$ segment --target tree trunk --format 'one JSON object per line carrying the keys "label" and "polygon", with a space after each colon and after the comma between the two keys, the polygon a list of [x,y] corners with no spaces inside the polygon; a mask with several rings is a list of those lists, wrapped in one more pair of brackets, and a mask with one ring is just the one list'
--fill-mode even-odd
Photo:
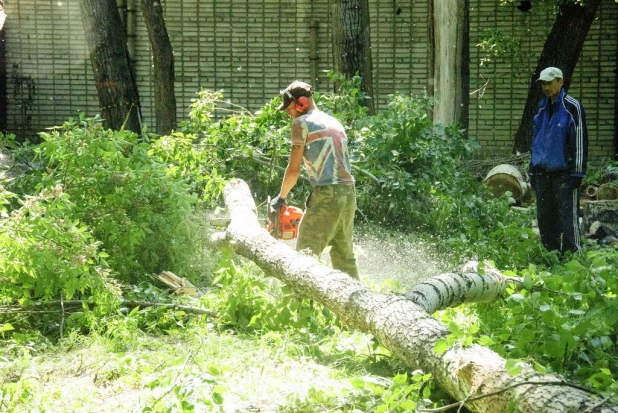
{"label": "tree trunk", "polygon": [[468,0],[445,1],[439,0],[434,0],[432,5],[433,12],[431,24],[434,44],[432,48],[433,64],[433,91],[436,102],[433,112],[433,121],[446,126],[456,122],[467,126],[467,107],[469,88],[469,58],[465,58],[468,54]]}
{"label": "tree trunk", "polygon": [[[428,96],[435,96],[435,81],[436,45],[436,34],[435,19],[431,16],[435,16],[435,2],[431,0],[428,3],[428,51],[427,74],[427,85],[426,87]],[[427,109],[427,116],[433,119],[433,107]]]}
{"label": "tree trunk", "polygon": [[118,130],[127,129],[141,134],[141,121],[140,106],[136,84],[130,66],[130,61],[126,45],[127,41],[115,0],[81,0],[81,11],[90,57],[92,63],[99,100],[101,115],[107,128]]}
{"label": "tree trunk", "polygon": [[[252,260],[269,275],[277,278],[303,296],[321,303],[335,313],[346,325],[374,335],[378,341],[411,367],[432,374],[437,384],[456,400],[466,400],[465,407],[473,412],[496,413],[515,411],[549,413],[583,411],[599,403],[590,394],[578,388],[568,386],[558,375],[538,375],[526,364],[519,375],[511,376],[505,370],[505,360],[489,349],[476,344],[465,348],[455,345],[439,356],[434,350],[437,341],[449,334],[448,329],[411,300],[392,294],[375,293],[347,275],[323,265],[311,256],[303,255],[274,239],[258,224],[256,207],[248,186],[240,179],[230,181],[224,190],[224,198],[231,220],[226,232],[213,234],[213,241],[217,244],[231,245],[237,253]],[[595,412],[618,412],[618,406],[600,403]]]}
{"label": "tree trunk", "polygon": [[362,78],[361,89],[365,96],[364,105],[369,108],[370,113],[375,113],[375,106],[373,100],[373,84],[370,30],[369,9],[368,0],[334,0],[332,6],[332,38],[335,69],[344,75],[348,79],[358,75]]}
{"label": "tree trunk", "polygon": [[154,72],[155,109],[156,121],[156,132],[160,135],[166,135],[176,128],[176,101],[174,91],[174,57],[172,45],[167,31],[165,21],[161,4],[161,0],[142,0],[142,10],[149,36],[153,56]]}
{"label": "tree trunk", "polygon": [[0,0],[0,133],[5,133],[7,129],[7,78],[6,55],[6,48],[4,24],[6,20],[6,14],[4,11],[4,0]]}
{"label": "tree trunk", "polygon": [[561,69],[564,77],[564,89],[568,90],[572,75],[581,52],[586,37],[595,16],[601,0],[586,0],[583,6],[571,3],[565,3],[560,5],[553,27],[545,42],[544,47],[534,72],[531,77],[529,90],[522,117],[514,141],[514,151],[522,153],[530,151],[532,137],[533,119],[537,112],[539,102],[543,95],[542,90],[537,81],[541,71],[547,67],[553,66]]}
{"label": "tree trunk", "polygon": [[[615,132],[614,139],[614,160],[618,162],[618,45],[616,51],[615,67],[614,71],[615,75],[615,113],[614,128]],[[616,35],[618,38],[618,26],[616,31],[617,31]]]}

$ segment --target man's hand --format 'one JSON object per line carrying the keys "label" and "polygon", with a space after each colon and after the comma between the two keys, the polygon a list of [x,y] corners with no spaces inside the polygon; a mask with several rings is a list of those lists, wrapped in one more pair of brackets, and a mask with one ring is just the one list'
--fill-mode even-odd
{"label": "man's hand", "polygon": [[286,199],[281,197],[278,195],[272,199],[270,203],[270,207],[271,211],[276,212],[274,211],[279,211],[284,204],[285,206],[286,200]]}
{"label": "man's hand", "polygon": [[578,189],[581,187],[582,183],[583,177],[575,175],[571,175],[570,178],[571,188],[574,189]]}
{"label": "man's hand", "polygon": [[536,190],[537,176],[536,174],[529,174],[529,179],[530,185],[533,190]]}

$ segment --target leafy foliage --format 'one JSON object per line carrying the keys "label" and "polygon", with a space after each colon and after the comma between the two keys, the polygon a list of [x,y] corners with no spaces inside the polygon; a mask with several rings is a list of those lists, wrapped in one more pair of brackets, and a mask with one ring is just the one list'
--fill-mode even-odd
{"label": "leafy foliage", "polygon": [[[383,221],[405,225],[412,225],[429,230],[437,230],[445,221],[435,220],[431,215],[440,202],[440,196],[459,183],[458,163],[463,158],[470,155],[475,146],[473,142],[465,140],[456,128],[445,128],[434,126],[427,114],[432,104],[432,100],[428,98],[415,99],[410,97],[394,96],[387,111],[359,122],[361,128],[356,138],[353,155],[356,160],[356,164],[380,178],[381,184],[379,188],[369,186],[367,194],[361,188],[360,201],[361,208],[372,211],[372,218],[382,217]],[[359,176],[359,186],[368,183],[364,176]]]}
{"label": "leafy foliage", "polygon": [[514,69],[514,72],[518,72],[522,68],[522,64],[525,60],[520,41],[511,37],[498,29],[484,29],[480,34],[480,41],[476,46],[482,50],[485,56],[480,58],[480,66],[486,65],[496,58],[505,57],[517,65]]}
{"label": "leafy foliage", "polygon": [[292,292],[290,288],[282,285],[274,280],[269,280],[257,275],[248,267],[238,267],[231,258],[229,252],[222,255],[219,267],[216,271],[217,276],[213,282],[215,288],[202,300],[208,302],[207,307],[217,309],[220,315],[219,324],[233,326],[242,331],[264,330],[273,331],[286,329],[315,328],[323,328],[335,322],[334,316],[320,305],[298,296]]}
{"label": "leafy foliage", "polygon": [[75,218],[74,212],[77,208],[60,185],[45,189],[38,195],[19,200],[21,207],[8,211],[7,204],[17,197],[0,186],[0,287],[0,304],[10,304],[17,301],[23,306],[28,306],[33,299],[40,298],[49,299],[62,297],[67,300],[77,297],[91,297],[101,304],[110,301],[117,291],[117,287],[111,278],[112,272],[105,259],[108,255],[100,250],[100,244],[86,225]]}
{"label": "leafy foliage", "polygon": [[116,132],[104,129],[99,119],[81,119],[77,121],[70,121],[48,133],[40,133],[43,141],[36,150],[38,159],[47,166],[40,176],[39,190],[60,185],[74,204],[71,218],[86,223],[109,256],[107,262],[121,280],[136,281],[145,274],[178,268],[183,259],[192,248],[193,240],[189,224],[195,199],[184,182],[169,175],[165,164],[149,154],[149,145],[145,142],[140,142],[136,134],[126,131]]}
{"label": "leafy foliage", "polygon": [[484,332],[496,342],[491,348],[509,359],[533,359],[538,369],[542,371],[560,372],[580,381],[586,381],[597,390],[606,390],[616,386],[604,371],[611,371],[613,376],[618,373],[618,360],[615,355],[616,337],[616,327],[618,320],[617,284],[615,274],[618,258],[614,250],[593,250],[580,257],[575,257],[561,265],[555,265],[550,272],[534,265],[521,271],[520,275],[525,278],[525,288],[518,289],[513,285],[509,290],[503,306],[479,306],[479,315],[485,324]]}
{"label": "leafy foliage", "polygon": [[[180,131],[160,140],[154,148],[156,154],[172,164],[174,168],[178,168],[179,174],[187,178],[204,198],[208,205],[212,206],[219,202],[221,191],[225,182],[233,176],[245,180],[256,194],[256,198],[265,200],[268,195],[278,192],[280,185],[280,172],[276,170],[285,166],[290,147],[285,143],[289,127],[285,112],[276,110],[276,98],[254,114],[242,109],[230,109],[220,93],[204,90],[199,93],[198,98],[193,101],[188,121],[181,125]],[[218,121],[213,114],[218,111],[232,112]],[[185,150],[189,141],[193,143],[193,148],[188,154]]]}
{"label": "leafy foliage", "polygon": [[297,398],[284,408],[281,412],[311,411],[313,406],[320,406],[325,410],[351,412],[357,411],[382,413],[387,412],[407,412],[416,411],[432,403],[429,399],[431,393],[430,374],[424,374],[419,371],[415,371],[410,376],[406,373],[401,373],[394,376],[392,380],[376,380],[371,378],[355,377],[350,380],[352,388],[324,391],[310,390],[304,400]]}

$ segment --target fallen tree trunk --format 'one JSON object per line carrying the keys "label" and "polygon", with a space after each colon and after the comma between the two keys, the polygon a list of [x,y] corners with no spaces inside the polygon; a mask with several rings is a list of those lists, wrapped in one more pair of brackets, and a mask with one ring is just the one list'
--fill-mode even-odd
{"label": "fallen tree trunk", "polygon": [[336,314],[346,325],[374,335],[380,343],[411,367],[432,374],[438,385],[456,400],[464,400],[466,408],[475,412],[502,413],[508,411],[547,413],[584,411],[605,412],[618,412],[618,406],[606,404],[581,388],[567,385],[559,375],[538,375],[529,364],[524,365],[520,374],[511,377],[505,370],[505,360],[489,349],[475,344],[465,348],[457,344],[439,356],[434,350],[435,343],[449,334],[447,327],[432,317],[420,306],[409,299],[392,294],[375,293],[347,275],[323,265],[311,256],[302,255],[271,237],[258,223],[255,203],[245,182],[235,178],[226,187],[223,195],[232,220],[225,233],[213,234],[213,243],[231,245],[236,253],[253,261],[268,275],[274,276],[302,295],[324,305]]}

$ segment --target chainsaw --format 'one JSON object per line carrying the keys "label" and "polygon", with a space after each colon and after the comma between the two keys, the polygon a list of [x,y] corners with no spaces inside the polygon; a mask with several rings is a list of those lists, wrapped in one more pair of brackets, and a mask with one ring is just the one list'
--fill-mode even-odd
{"label": "chainsaw", "polygon": [[[268,219],[258,219],[259,225],[264,225],[268,232],[276,239],[289,240],[295,239],[298,235],[299,224],[303,216],[303,209],[285,204],[277,211],[273,210],[270,206],[270,197],[267,202],[268,214],[267,212]],[[210,220],[210,225],[216,227],[227,227],[230,222],[230,218],[216,218]]]}
{"label": "chainsaw", "polygon": [[303,216],[303,210],[297,207],[287,205],[284,203],[278,211],[272,210],[268,201],[269,215],[267,230],[275,239],[292,240],[297,237],[300,222]]}

